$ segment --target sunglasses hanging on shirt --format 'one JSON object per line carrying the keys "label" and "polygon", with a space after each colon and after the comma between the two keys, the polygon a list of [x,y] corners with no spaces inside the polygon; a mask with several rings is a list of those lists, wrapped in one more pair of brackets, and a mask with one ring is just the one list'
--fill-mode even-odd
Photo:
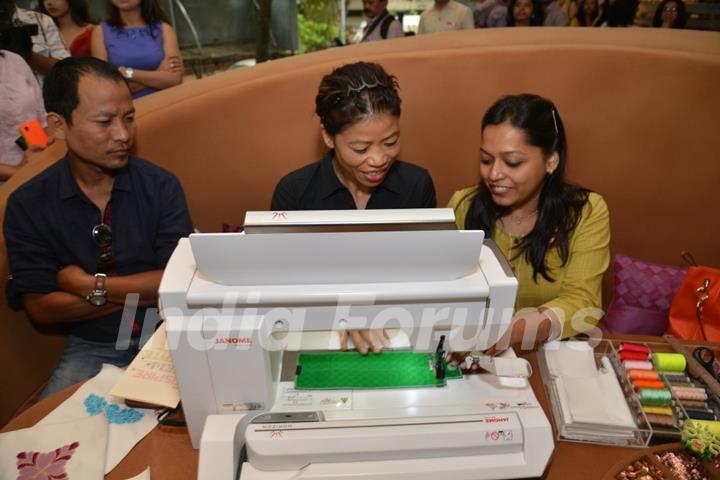
{"label": "sunglasses hanging on shirt", "polygon": [[106,274],[107,275],[111,274],[114,268],[114,258],[112,250],[112,231],[109,225],[102,223],[93,227],[92,234],[94,240],[101,250],[101,253],[97,263],[97,272]]}

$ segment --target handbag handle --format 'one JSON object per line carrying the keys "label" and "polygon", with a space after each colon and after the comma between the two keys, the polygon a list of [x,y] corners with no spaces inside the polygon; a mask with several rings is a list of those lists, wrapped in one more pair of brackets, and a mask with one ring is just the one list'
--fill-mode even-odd
{"label": "handbag handle", "polygon": [[681,258],[690,266],[698,266],[697,262],[695,260],[693,255],[688,251],[683,250],[680,254]]}
{"label": "handbag handle", "polygon": [[700,325],[703,337],[708,340],[708,337],[703,324],[702,317],[704,303],[709,297],[708,291],[711,283],[710,279],[706,278],[702,282],[701,286],[696,289],[696,296],[697,300],[696,307],[696,316]]}
{"label": "handbag handle", "polygon": [[696,290],[696,296],[697,300],[696,307],[696,316],[698,320],[702,323],[702,318],[703,304],[709,297],[708,291],[711,283],[710,279],[705,278],[700,286]]}

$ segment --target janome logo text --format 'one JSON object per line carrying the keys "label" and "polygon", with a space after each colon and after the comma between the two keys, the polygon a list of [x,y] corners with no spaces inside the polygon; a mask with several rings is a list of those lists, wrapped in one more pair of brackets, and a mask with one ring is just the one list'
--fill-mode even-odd
{"label": "janome logo text", "polygon": [[216,339],[216,344],[232,344],[239,345],[248,346],[252,345],[252,337],[221,337]]}
{"label": "janome logo text", "polygon": [[509,417],[486,417],[485,420],[486,423],[504,423],[509,422]]}

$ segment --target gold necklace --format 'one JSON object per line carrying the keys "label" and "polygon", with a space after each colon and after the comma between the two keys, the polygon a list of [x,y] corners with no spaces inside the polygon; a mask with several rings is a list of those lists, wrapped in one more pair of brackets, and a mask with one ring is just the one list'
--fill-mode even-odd
{"label": "gold necklace", "polygon": [[515,237],[508,234],[509,240],[509,245],[507,259],[515,276],[519,278],[520,268],[522,260],[520,259],[521,255],[517,255],[517,257],[513,257],[514,250],[516,245],[520,241]]}
{"label": "gold necklace", "polygon": [[510,220],[516,224],[517,225],[519,225],[524,221],[535,216],[538,212],[537,208],[536,210],[527,214],[522,216],[516,217],[511,214],[508,216]]}

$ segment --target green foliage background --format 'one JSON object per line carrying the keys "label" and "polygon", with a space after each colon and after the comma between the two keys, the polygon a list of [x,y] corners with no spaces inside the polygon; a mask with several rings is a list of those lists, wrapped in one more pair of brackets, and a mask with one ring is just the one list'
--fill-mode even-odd
{"label": "green foliage background", "polygon": [[300,43],[300,53],[319,50],[330,47],[334,39],[340,36],[338,24],[339,20],[339,16],[338,7],[335,1],[321,0],[298,0],[298,31]]}

